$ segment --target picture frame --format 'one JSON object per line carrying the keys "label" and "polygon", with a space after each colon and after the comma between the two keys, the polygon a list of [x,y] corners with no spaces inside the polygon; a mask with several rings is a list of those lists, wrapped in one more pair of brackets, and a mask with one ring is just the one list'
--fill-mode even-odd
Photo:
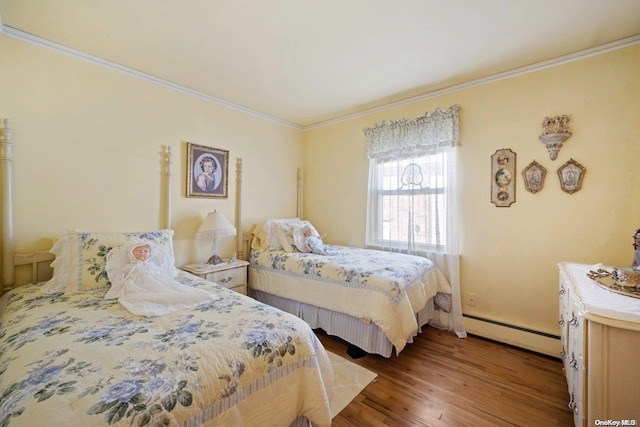
{"label": "picture frame", "polygon": [[515,202],[516,162],[516,153],[509,149],[499,149],[491,157],[492,168],[491,183],[491,202],[498,207],[508,207]]}
{"label": "picture frame", "polygon": [[571,158],[570,160],[560,167],[557,172],[559,177],[561,189],[569,194],[572,194],[580,190],[582,185],[583,179],[586,172],[586,168]]}
{"label": "picture frame", "polygon": [[186,197],[191,198],[219,198],[224,199],[228,198],[228,175],[229,151],[196,144],[189,142],[187,144],[187,156]]}
{"label": "picture frame", "polygon": [[543,166],[538,164],[535,160],[522,170],[522,174],[526,190],[534,194],[542,190],[544,185],[544,181],[546,176],[547,170]]}

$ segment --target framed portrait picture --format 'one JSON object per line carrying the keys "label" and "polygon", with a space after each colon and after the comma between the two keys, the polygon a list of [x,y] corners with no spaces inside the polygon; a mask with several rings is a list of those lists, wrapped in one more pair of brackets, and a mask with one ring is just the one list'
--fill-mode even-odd
{"label": "framed portrait picture", "polygon": [[491,157],[492,168],[491,183],[491,202],[498,207],[508,207],[515,202],[516,158],[516,153],[509,149],[502,149],[496,151]]}
{"label": "framed portrait picture", "polygon": [[187,143],[188,148],[187,165],[187,175],[186,180],[187,186],[186,197],[211,198],[228,198],[228,172],[229,152],[225,150],[208,147],[191,143]]}
{"label": "framed portrait picture", "polygon": [[586,171],[586,168],[571,158],[570,160],[560,167],[557,172],[560,180],[561,189],[569,194],[573,194],[581,189],[583,178]]}

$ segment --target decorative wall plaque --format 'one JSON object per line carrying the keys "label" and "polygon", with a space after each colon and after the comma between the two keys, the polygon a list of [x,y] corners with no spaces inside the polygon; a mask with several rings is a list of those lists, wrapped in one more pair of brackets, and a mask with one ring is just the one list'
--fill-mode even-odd
{"label": "decorative wall plaque", "polygon": [[583,179],[586,169],[581,165],[572,159],[571,159],[559,168],[557,172],[560,180],[561,189],[569,194],[573,194],[581,189]]}
{"label": "decorative wall plaque", "polygon": [[496,151],[491,157],[492,166],[491,201],[498,207],[508,207],[515,202],[516,153],[509,149],[502,149]]}
{"label": "decorative wall plaque", "polygon": [[[564,142],[573,135],[569,130],[568,123],[570,119],[569,115],[550,117],[545,117],[542,124],[543,132],[539,137],[539,138],[546,146],[550,156],[551,160],[555,160]],[[552,131],[549,131],[549,124],[554,126]]]}
{"label": "decorative wall plaque", "polygon": [[547,172],[545,168],[534,160],[533,162],[523,169],[522,174],[524,181],[526,190],[534,194],[543,189],[544,181]]}

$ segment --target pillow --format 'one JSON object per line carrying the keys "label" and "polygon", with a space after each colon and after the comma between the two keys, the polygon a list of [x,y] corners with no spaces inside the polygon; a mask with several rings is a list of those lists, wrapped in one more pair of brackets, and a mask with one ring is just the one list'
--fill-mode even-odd
{"label": "pillow", "polygon": [[112,233],[92,232],[68,232],[69,246],[69,277],[67,281],[65,293],[79,293],[99,289],[106,289],[111,285],[105,269],[107,256],[111,249],[129,242],[138,241],[150,241],[167,251],[172,261],[174,260],[173,243],[173,230],[158,230],[160,231]]}
{"label": "pillow", "polygon": [[67,235],[66,235],[56,241],[56,242],[49,251],[51,253],[55,255],[55,260],[50,265],[53,269],[53,274],[51,279],[42,286],[41,290],[43,293],[50,294],[65,292],[66,286],[69,279],[69,239]]}
{"label": "pillow", "polygon": [[295,252],[296,250],[293,233],[293,227],[298,223],[290,223],[286,222],[282,223],[276,222],[274,226],[275,232],[278,238],[278,240],[283,250],[287,252]]}
{"label": "pillow", "polygon": [[293,236],[295,247],[299,252],[307,252],[305,253],[311,252],[307,248],[304,242],[305,237],[304,232],[304,228],[307,224],[312,228],[314,232],[318,234],[316,228],[308,221],[301,221],[301,222],[293,226]]}
{"label": "pillow", "polygon": [[253,236],[251,243],[251,249],[267,249],[269,248],[268,244],[266,240],[266,233],[264,229],[264,223],[260,223],[258,224],[254,224],[250,231]]}
{"label": "pillow", "polygon": [[288,218],[286,219],[269,219],[265,222],[264,229],[266,233],[266,239],[268,246],[270,250],[276,250],[283,249],[282,243],[278,235],[278,231],[279,225],[284,225],[288,224],[292,225],[300,221],[299,218]]}

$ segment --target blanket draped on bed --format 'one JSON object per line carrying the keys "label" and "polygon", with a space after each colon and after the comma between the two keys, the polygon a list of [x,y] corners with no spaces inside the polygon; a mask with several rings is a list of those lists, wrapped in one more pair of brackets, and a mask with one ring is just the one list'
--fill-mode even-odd
{"label": "blanket draped on bed", "polygon": [[[428,300],[438,293],[451,294],[450,285],[440,270],[428,259],[416,256],[341,246],[329,245],[329,256],[279,250],[257,249],[252,250],[250,260],[253,277],[251,281],[253,289],[350,315],[366,322],[373,322],[383,330],[398,352],[404,348],[408,340],[416,334],[418,326],[415,314],[424,308]],[[264,273],[274,270],[281,273],[281,280]],[[299,284],[298,278],[308,279],[303,286]]]}
{"label": "blanket draped on bed", "polygon": [[220,298],[205,303],[194,309],[151,318],[133,315],[115,300],[104,300],[104,290],[67,295],[63,293],[43,294],[39,285],[23,286],[4,295],[0,303],[0,426],[44,426],[49,425],[72,426],[107,425],[128,426],[287,425],[302,414],[316,425],[330,426],[329,402],[333,378],[328,356],[308,325],[296,317],[186,273],[180,273],[180,283],[217,294]]}

